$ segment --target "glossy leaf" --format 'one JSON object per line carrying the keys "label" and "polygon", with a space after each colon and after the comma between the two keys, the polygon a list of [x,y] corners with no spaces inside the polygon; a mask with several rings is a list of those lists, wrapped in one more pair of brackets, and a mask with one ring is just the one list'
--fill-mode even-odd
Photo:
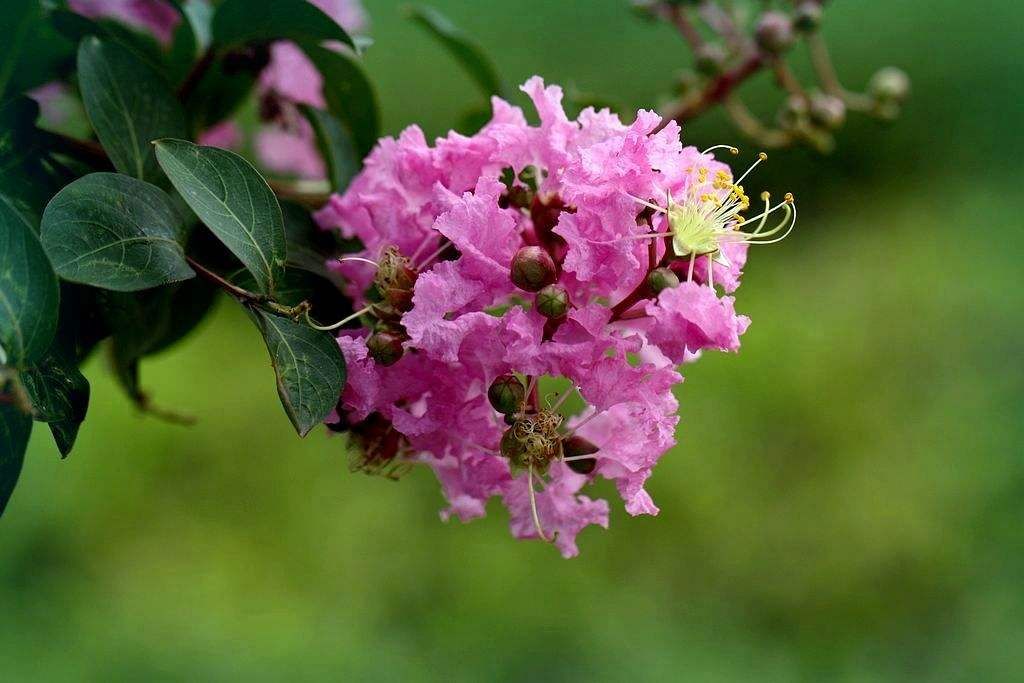
{"label": "glossy leaf", "polygon": [[36,233],[36,219],[25,208],[9,197],[0,194],[0,364],[24,366],[41,358],[50,346],[56,330],[59,304],[59,292],[57,278]]}
{"label": "glossy leaf", "polygon": [[185,137],[187,133],[184,112],[165,81],[158,74],[127,50],[113,43],[91,37],[83,40],[78,53],[79,81],[86,112],[104,148],[117,170],[142,180],[157,181],[161,176],[154,156],[152,140],[165,137]]}
{"label": "glossy leaf", "polygon": [[360,169],[361,163],[350,132],[339,120],[329,113],[303,104],[302,111],[313,127],[321,153],[326,163],[331,189],[335,192],[343,192]]}
{"label": "glossy leaf", "polygon": [[502,94],[504,88],[500,77],[492,61],[480,46],[446,17],[432,7],[420,6],[412,8],[410,12],[413,20],[424,28],[443,44],[464,69],[468,72],[486,97]]}
{"label": "glossy leaf", "polygon": [[345,360],[333,335],[327,332],[315,330],[306,325],[259,310],[251,310],[252,315],[265,340],[277,378],[278,392],[286,413],[300,436],[304,436],[327,416],[335,406],[346,382]]}
{"label": "glossy leaf", "polygon": [[157,187],[124,175],[109,173],[94,173],[73,182],[58,193],[45,208],[42,224],[42,241],[57,273],[66,280],[118,291],[136,291],[193,277],[194,273],[185,260],[181,240],[182,233],[181,218],[169,196]]}
{"label": "glossy leaf", "polygon": [[0,403],[0,515],[2,515],[14,489],[22,469],[24,456],[32,426],[32,419],[11,404]]}
{"label": "glossy leaf", "polygon": [[181,196],[196,214],[249,270],[257,281],[261,293],[272,294],[277,280],[281,277],[286,257],[286,249],[282,214],[276,198],[264,179],[245,159],[229,151],[211,147],[202,147],[183,140],[164,139],[156,143],[158,161]]}
{"label": "glossy leaf", "polygon": [[63,349],[55,348],[45,359],[38,364],[20,373],[20,379],[33,407],[33,418],[49,424],[62,456],[69,455],[79,428],[86,415],[90,393],[89,383],[79,370],[76,363]]}
{"label": "glossy leaf", "polygon": [[327,267],[327,263],[340,249],[334,232],[321,229],[315,222],[307,209],[293,202],[282,202],[281,206],[283,214],[288,256],[287,261],[289,267],[298,268],[331,279],[332,273]]}
{"label": "glossy leaf", "polygon": [[362,69],[353,57],[309,43],[302,43],[302,48],[321,74],[324,81],[324,96],[330,113],[344,125],[352,137],[360,156],[365,156],[376,143],[379,133],[379,118],[376,97],[373,88]]}
{"label": "glossy leaf", "polygon": [[274,0],[270,2],[254,2],[250,0],[226,0],[219,5],[213,18],[212,27],[214,43],[226,46],[258,41],[268,41],[280,39],[319,41],[331,40],[341,42],[355,49],[355,44],[346,31],[319,8],[306,0]]}

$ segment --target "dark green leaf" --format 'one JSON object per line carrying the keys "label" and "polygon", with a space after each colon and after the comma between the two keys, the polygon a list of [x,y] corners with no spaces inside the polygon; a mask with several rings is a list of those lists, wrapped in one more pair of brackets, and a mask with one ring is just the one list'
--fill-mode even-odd
{"label": "dark green leaf", "polygon": [[73,358],[60,348],[54,348],[48,356],[36,365],[20,373],[20,379],[32,405],[34,419],[49,423],[62,456],[66,456],[71,450],[80,425],[86,414],[90,392],[89,383],[79,370]]}
{"label": "dark green leaf", "polygon": [[480,46],[456,26],[446,17],[435,9],[427,6],[412,7],[411,13],[412,19],[418,24],[422,26],[443,44],[478,85],[485,96],[498,95],[502,94],[504,89],[501,79],[491,60]]}
{"label": "dark green leaf", "polygon": [[343,192],[361,167],[360,158],[348,129],[329,113],[303,104],[302,111],[314,129],[322,156],[326,162],[331,189],[336,192]]}
{"label": "dark green leaf", "polygon": [[56,276],[36,233],[36,219],[23,207],[5,195],[0,195],[0,363],[24,366],[41,358],[50,345],[56,329],[59,303],[59,291]]}
{"label": "dark green leaf", "polygon": [[330,279],[332,273],[326,268],[326,263],[340,251],[333,231],[325,231],[317,225],[306,208],[291,202],[282,202],[281,206],[284,220],[284,226],[287,245],[287,262],[290,267],[298,268]]}
{"label": "dark green leaf", "polygon": [[0,192],[11,197],[15,196],[34,211],[39,212],[56,189],[44,165],[44,150],[40,143],[38,131],[34,125],[39,113],[38,104],[32,99],[19,95],[0,104]]}
{"label": "dark green leaf", "polygon": [[286,412],[300,436],[304,436],[327,416],[336,404],[346,381],[345,360],[335,339],[330,333],[314,330],[306,325],[256,309],[251,313],[265,340],[277,378],[278,392]]}
{"label": "dark green leaf", "polygon": [[178,284],[135,293],[103,292],[100,305],[112,335],[111,356],[116,376],[132,400],[143,409],[151,409],[148,397],[139,384],[140,362],[143,358],[163,351],[193,331],[211,309],[217,291],[203,280],[195,279]]}
{"label": "dark green leaf", "polygon": [[3,31],[3,38],[0,42],[0,100],[4,99],[3,95],[12,76],[20,54],[40,15],[40,5],[38,0],[5,0],[0,5],[0,25]]}
{"label": "dark green leaf", "polygon": [[213,63],[193,90],[187,94],[185,104],[191,123],[195,130],[202,131],[228,118],[249,96],[256,82],[260,61],[255,61],[251,64],[243,64],[244,69],[233,63],[231,52],[217,57]]}
{"label": "dark green leaf", "polygon": [[379,119],[375,93],[363,70],[351,56],[327,49],[311,43],[302,43],[302,47],[324,78],[324,96],[329,110],[350,132],[360,156],[365,156],[373,147],[379,136]]}
{"label": "dark green leaf", "polygon": [[92,19],[65,9],[56,9],[50,13],[52,23],[57,31],[77,46],[84,40],[90,37],[96,37],[105,42],[116,43],[170,82],[171,69],[161,46],[152,34],[135,29],[115,20],[103,18]]}
{"label": "dark green leaf", "polygon": [[184,113],[168,86],[159,75],[122,47],[90,36],[81,43],[78,55],[79,82],[86,111],[106,152],[118,170],[142,180],[158,180],[160,176],[151,143],[154,139],[166,137],[183,137],[187,135]]}
{"label": "dark green leaf", "polygon": [[22,468],[24,456],[32,426],[32,419],[20,411],[13,405],[0,403],[0,515],[2,515],[15,487]]}
{"label": "dark green leaf", "polygon": [[177,190],[196,214],[252,273],[258,284],[260,293],[272,294],[284,267],[286,252],[282,214],[276,198],[264,179],[245,159],[231,152],[211,147],[201,147],[183,140],[163,139],[156,143],[158,161]]}
{"label": "dark green leaf", "polygon": [[182,233],[181,218],[169,196],[157,187],[124,175],[109,173],[93,173],[68,185],[51,200],[44,212],[42,226],[42,242],[59,276],[67,280],[119,291],[135,291],[194,277],[194,272],[187,265],[181,243]]}
{"label": "dark green leaf", "polygon": [[254,2],[250,0],[225,0],[217,9],[212,22],[213,39],[216,44],[226,46],[258,41],[269,41],[278,39],[305,40],[317,42],[329,40],[342,42],[356,49],[352,39],[343,28],[316,6],[306,0],[275,0],[271,2]]}

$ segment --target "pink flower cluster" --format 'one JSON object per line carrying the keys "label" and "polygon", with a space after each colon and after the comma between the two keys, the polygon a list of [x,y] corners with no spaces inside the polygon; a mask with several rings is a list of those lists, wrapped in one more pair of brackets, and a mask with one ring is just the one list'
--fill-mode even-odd
{"label": "pink flower cluster", "polygon": [[[530,125],[520,109],[494,97],[492,120],[471,138],[453,132],[429,146],[418,126],[380,141],[343,197],[335,194],[316,216],[321,226],[362,241],[365,251],[333,265],[347,279],[350,297],[371,317],[377,316],[376,331],[344,329],[338,341],[348,362],[349,380],[333,419],[354,432],[358,463],[373,471],[403,463],[424,463],[435,471],[449,505],[441,515],[467,521],[484,515],[487,500],[498,495],[509,511],[514,536],[552,540],[566,558],[577,554],[576,536],[586,525],[608,526],[609,504],[580,493],[597,476],[614,481],[630,515],[659,513],[644,486],[661,456],[674,445],[678,405],[672,389],[683,380],[676,365],[695,360],[704,348],[735,352],[750,321],[734,311],[734,300],[708,285],[709,258],[676,257],[668,216],[637,201],[664,205],[668,193],[711,206],[741,194],[725,164],[680,142],[680,127],[644,110],[627,126],[607,110],[586,109],[573,121],[563,112],[561,89],[534,76],[522,88],[539,112],[540,125]],[[711,265],[713,282],[729,294],[738,287],[748,244],[723,240],[720,262]],[[545,396],[537,390],[540,379],[564,378],[587,404],[582,414],[561,416],[563,396]],[[499,412],[490,393],[500,381],[525,389],[521,407]],[[407,269],[404,286],[391,279],[397,253]],[[570,457],[570,438],[593,446],[581,456]],[[649,278],[656,268],[670,284],[655,287]]]}
{"label": "pink flower cluster", "polygon": [[[323,78],[302,50],[290,41],[279,41],[271,45],[270,62],[260,75],[258,87],[260,96],[265,103],[264,110],[275,112],[259,132],[256,141],[256,151],[261,161],[267,168],[277,172],[293,174],[301,178],[318,179],[325,176],[325,166],[317,148],[313,128],[295,106],[305,104],[322,109],[326,106],[322,92]],[[366,31],[368,20],[359,0],[309,0],[351,34]]]}

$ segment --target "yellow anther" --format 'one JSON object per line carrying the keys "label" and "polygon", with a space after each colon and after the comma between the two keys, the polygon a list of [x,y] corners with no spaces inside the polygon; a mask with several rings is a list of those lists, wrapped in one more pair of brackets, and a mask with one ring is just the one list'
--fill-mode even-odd
{"label": "yellow anther", "polygon": [[784,197],[785,202],[788,203],[793,203],[795,199],[794,198],[793,194],[787,192],[785,196]]}
{"label": "yellow anther", "polygon": [[761,161],[765,161],[768,157],[766,153],[765,152],[761,152],[757,155]]}
{"label": "yellow anther", "polygon": [[769,201],[770,199],[770,193],[767,191],[763,191],[760,196],[761,200],[764,201]]}

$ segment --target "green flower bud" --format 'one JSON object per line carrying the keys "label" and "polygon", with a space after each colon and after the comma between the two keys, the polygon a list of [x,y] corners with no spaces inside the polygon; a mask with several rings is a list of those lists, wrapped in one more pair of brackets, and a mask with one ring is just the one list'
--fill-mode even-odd
{"label": "green flower bud", "polygon": [[817,92],[810,97],[810,116],[815,123],[828,130],[835,130],[841,127],[845,121],[846,115],[846,107],[841,98]]}
{"label": "green flower bud", "polygon": [[822,10],[820,4],[812,0],[806,0],[798,5],[794,13],[793,23],[797,31],[804,33],[810,33],[816,30],[820,26],[822,15]]}
{"label": "green flower bud", "polygon": [[550,255],[540,247],[534,246],[527,246],[520,249],[513,258],[510,276],[513,283],[521,289],[532,292],[538,292],[546,286],[555,282],[557,275],[556,267]]}
{"label": "green flower bud", "polygon": [[[591,455],[598,452],[599,448],[593,443],[581,436],[575,435],[562,440],[563,457],[568,458],[587,455]],[[596,467],[596,459],[592,458],[584,458],[577,460],[570,460],[565,463],[573,471],[580,474],[590,474]]]}
{"label": "green flower bud", "polygon": [[367,340],[367,348],[370,356],[380,365],[387,366],[395,364],[404,354],[403,343],[405,339],[404,335],[388,329],[382,329],[372,334]]}
{"label": "green flower bud", "polygon": [[695,65],[698,71],[707,76],[716,76],[721,72],[728,58],[726,51],[720,43],[707,43],[699,48],[695,56]]}
{"label": "green flower bud", "polygon": [[565,317],[570,307],[569,295],[563,286],[556,284],[552,284],[545,287],[538,292],[535,301],[536,310],[545,317],[551,319],[559,319]]}
{"label": "green flower bud", "polygon": [[767,52],[774,54],[780,54],[791,47],[795,39],[792,23],[788,16],[780,12],[770,11],[763,14],[758,23],[755,30],[755,38],[759,46]]}
{"label": "green flower bud", "polygon": [[666,289],[678,287],[680,283],[678,276],[669,268],[662,267],[654,270],[648,275],[647,284],[656,295]]}
{"label": "green flower bud", "polygon": [[874,74],[869,83],[868,92],[876,99],[884,103],[901,103],[908,97],[910,89],[910,79],[904,71],[895,67],[885,67]]}
{"label": "green flower bud", "polygon": [[500,413],[507,415],[512,415],[521,409],[525,396],[525,385],[513,374],[509,373],[497,377],[491,384],[488,390],[488,399],[493,408]]}

